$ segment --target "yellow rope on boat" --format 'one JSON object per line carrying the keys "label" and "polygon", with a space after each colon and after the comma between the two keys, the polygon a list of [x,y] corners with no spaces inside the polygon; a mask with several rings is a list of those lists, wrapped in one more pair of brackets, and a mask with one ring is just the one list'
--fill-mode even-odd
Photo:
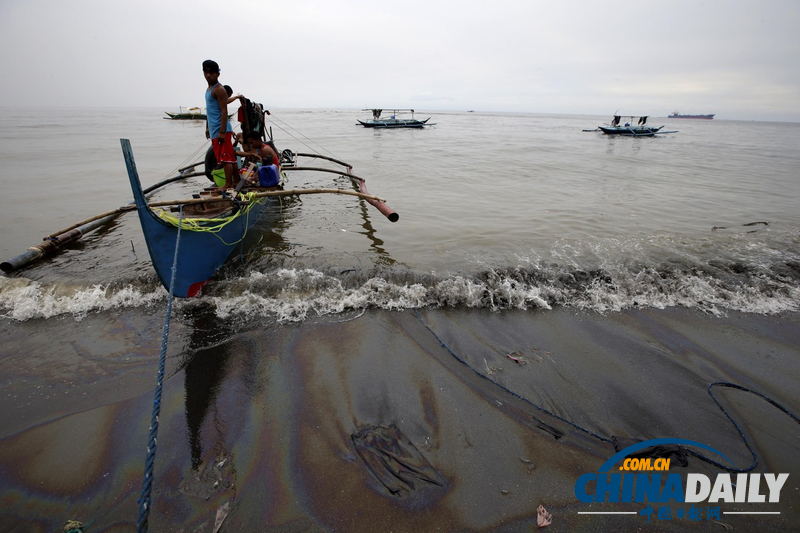
{"label": "yellow rope on boat", "polygon": [[[188,231],[212,233],[225,244],[230,246],[242,241],[246,235],[250,210],[258,203],[262,203],[267,200],[264,198],[256,198],[256,192],[239,193],[239,199],[243,204],[236,213],[226,217],[204,218],[187,218],[179,219],[167,211],[160,209],[153,209],[153,212],[161,219],[169,224]],[[241,238],[234,242],[228,243],[221,238],[218,234],[223,228],[243,216],[247,217],[245,221],[245,230]]]}

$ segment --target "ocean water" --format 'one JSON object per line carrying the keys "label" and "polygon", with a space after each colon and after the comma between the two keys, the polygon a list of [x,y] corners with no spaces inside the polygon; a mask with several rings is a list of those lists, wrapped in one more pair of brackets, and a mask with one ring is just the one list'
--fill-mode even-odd
{"label": "ocean water", "polygon": [[[175,301],[164,342],[167,295],[151,267],[137,216],[130,212],[58,253],[0,279],[0,517],[2,531],[60,531],[69,518],[88,523],[87,531],[132,531],[136,520],[157,370],[163,352],[165,368],[150,522],[152,531],[213,531],[222,518],[222,531],[527,531],[535,528],[538,504],[554,513],[553,531],[707,530],[705,522],[644,522],[645,517],[585,516],[575,498],[574,481],[612,456],[611,439],[683,438],[706,444],[756,472],[791,472],[780,503],[745,506],[781,515],[723,516],[721,522],[740,531],[788,531],[800,520],[795,477],[799,469],[796,417],[800,410],[796,384],[800,369],[800,124],[649,119],[676,133],[650,138],[614,138],[590,131],[611,117],[528,114],[418,112],[437,125],[420,130],[370,130],[356,125],[355,110],[273,110],[270,124],[278,148],[344,159],[401,217],[393,224],[371,206],[350,196],[318,195],[283,200],[279,210],[265,215],[197,298]],[[119,140],[129,138],[144,186],[175,176],[177,169],[202,160],[207,147],[203,124],[162,120],[163,109],[5,109],[0,116],[0,178],[2,182],[0,260],[8,260],[52,233],[132,201]],[[437,482],[426,484],[375,469],[362,454],[366,435],[395,435],[391,444]],[[353,187],[348,180],[331,173],[288,172],[289,187]],[[200,176],[159,189],[155,200],[187,198],[209,182]],[[709,383],[732,382],[763,397],[728,388],[709,398]],[[720,471],[692,458],[689,471],[715,475]],[[601,508],[638,514],[639,504],[620,503]]]}
{"label": "ocean water", "polygon": [[[369,308],[399,309],[426,306],[462,306],[493,309],[545,309],[560,305],[603,312],[628,308],[683,306],[714,313],[732,310],[769,314],[797,310],[800,300],[800,180],[800,124],[650,118],[674,133],[651,138],[616,138],[585,131],[606,122],[609,117],[481,113],[416,113],[437,125],[421,130],[370,130],[355,125],[359,112],[328,110],[277,110],[269,117],[277,147],[332,156],[350,163],[369,187],[401,215],[394,225],[370,206],[351,197],[311,196],[286,201],[281,216],[258,225],[246,244],[205,288],[200,299],[222,317],[234,315],[282,322]],[[201,160],[207,146],[203,124],[162,120],[160,109],[11,109],[1,119],[4,232],[0,249],[5,261],[57,230],[131,201],[118,139],[130,138],[144,186],[177,174],[175,169]],[[7,319],[46,318],[153,304],[166,298],[148,262],[137,219],[131,212],[67,250],[0,281],[0,304]],[[348,181],[332,174],[289,173],[290,187],[350,187]],[[155,199],[181,199],[208,183],[201,177],[161,189]],[[319,160],[301,160],[301,164],[319,165]]]}

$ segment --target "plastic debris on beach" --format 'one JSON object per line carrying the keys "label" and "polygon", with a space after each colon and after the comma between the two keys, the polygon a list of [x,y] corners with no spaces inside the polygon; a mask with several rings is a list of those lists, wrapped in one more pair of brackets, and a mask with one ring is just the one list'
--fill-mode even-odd
{"label": "plastic debris on beach", "polygon": [[394,424],[389,426],[380,426],[368,427],[351,436],[357,452],[371,473],[394,495],[401,496],[430,485],[445,486],[445,478],[433,467],[416,447]]}
{"label": "plastic debris on beach", "polygon": [[552,514],[547,511],[542,505],[539,505],[537,509],[537,524],[539,528],[543,528],[551,525],[552,521]]}
{"label": "plastic debris on beach", "polygon": [[86,525],[81,522],[76,520],[68,520],[65,524],[63,528],[63,533],[83,533],[83,529]]}
{"label": "plastic debris on beach", "polygon": [[484,357],[484,361],[486,369],[486,374],[488,375],[492,375],[503,370],[503,369],[499,367],[489,366],[489,365],[486,359]]}
{"label": "plastic debris on beach", "polygon": [[520,352],[514,351],[515,352],[507,353],[505,356],[519,365],[524,365],[527,363]]}
{"label": "plastic debris on beach", "polygon": [[230,510],[230,501],[226,501],[223,505],[218,508],[215,519],[215,523],[213,533],[218,533],[222,525]]}

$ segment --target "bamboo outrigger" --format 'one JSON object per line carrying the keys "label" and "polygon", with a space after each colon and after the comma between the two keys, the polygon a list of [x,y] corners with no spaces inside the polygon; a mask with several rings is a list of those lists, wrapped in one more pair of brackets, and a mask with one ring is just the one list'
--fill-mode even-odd
{"label": "bamboo outrigger", "polygon": [[[48,235],[41,242],[30,247],[24,252],[0,264],[0,270],[7,274],[20,270],[45,257],[53,254],[69,244],[76,242],[89,233],[109,223],[126,212],[135,210],[136,206],[132,203],[91,217]],[[189,178],[203,175],[203,173],[189,171],[202,164],[201,162],[178,169],[179,175],[164,180],[142,191],[146,195],[168,184]]]}

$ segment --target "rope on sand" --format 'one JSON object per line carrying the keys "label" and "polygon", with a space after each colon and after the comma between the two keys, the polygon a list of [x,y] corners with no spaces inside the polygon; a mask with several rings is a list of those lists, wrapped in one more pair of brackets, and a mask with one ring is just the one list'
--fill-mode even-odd
{"label": "rope on sand", "polygon": [[754,469],[758,466],[758,456],[752,448],[742,428],[734,419],[722,405],[712,392],[712,388],[716,386],[736,389],[756,395],[769,403],[783,412],[799,424],[800,424],[800,419],[786,408],[769,397],[758,392],[736,384],[728,382],[715,382],[708,385],[707,392],[736,429],[753,458],[753,463],[747,469],[739,469],[728,467],[717,462],[690,449],[686,449],[687,453],[694,456],[703,461],[732,473],[743,473],[748,472]]}
{"label": "rope on sand", "polygon": [[467,361],[455,353],[423,320],[418,309],[414,309],[415,314],[423,325],[452,356],[471,370],[480,377],[488,381],[514,397],[530,405],[540,411],[560,421],[570,425],[576,429],[585,433],[603,442],[612,443],[612,440],[599,435],[540,406],[488,377],[484,374],[471,366]]}
{"label": "rope on sand", "polygon": [[162,341],[157,378],[157,384],[154,395],[154,400],[145,468],[142,493],[139,499],[139,512],[137,522],[137,533],[148,533],[148,520],[151,504],[151,495],[155,456],[157,444],[157,437],[165,366],[166,351],[173,300],[173,289],[176,277],[181,229],[181,221],[183,217],[183,212],[181,207],[178,223],[178,227],[171,276],[165,322],[162,337]]}
{"label": "rope on sand", "polygon": [[[713,393],[712,388],[717,387],[722,387],[734,389],[753,394],[763,399],[786,414],[800,425],[800,418],[791,412],[785,407],[766,395],[734,383],[718,381],[708,385],[707,392],[736,429],[745,445],[752,455],[753,461],[749,467],[741,469],[724,465],[710,458],[683,446],[678,447],[687,453],[711,465],[732,473],[743,473],[750,472],[758,466],[758,456],[753,449],[742,428],[727,411]],[[414,309],[415,315],[422,324],[436,339],[444,349],[448,351],[454,358],[467,367],[480,377],[488,381],[514,397],[530,405],[536,409],[564,423],[605,443],[614,444],[612,440],[597,434],[538,405],[494,380],[471,366],[468,362],[453,351],[433,330],[429,325],[425,323],[418,309]]]}

